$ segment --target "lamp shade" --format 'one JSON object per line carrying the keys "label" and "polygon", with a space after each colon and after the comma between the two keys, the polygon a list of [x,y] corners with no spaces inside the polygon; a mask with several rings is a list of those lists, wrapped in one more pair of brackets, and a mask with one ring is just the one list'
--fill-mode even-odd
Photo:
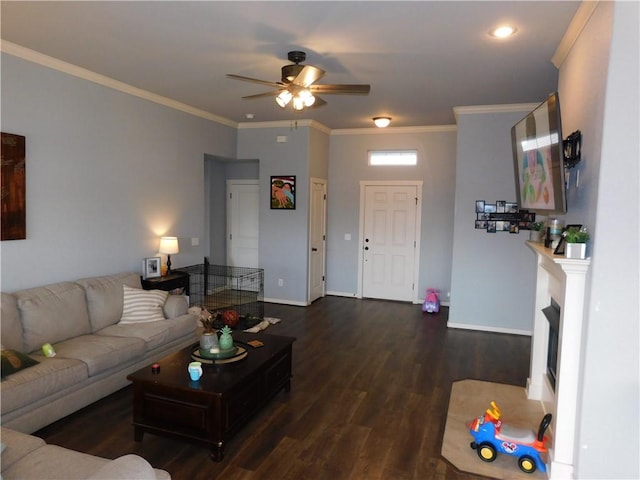
{"label": "lamp shade", "polygon": [[178,241],[177,237],[161,237],[160,242],[159,252],[165,254],[175,254],[179,253]]}

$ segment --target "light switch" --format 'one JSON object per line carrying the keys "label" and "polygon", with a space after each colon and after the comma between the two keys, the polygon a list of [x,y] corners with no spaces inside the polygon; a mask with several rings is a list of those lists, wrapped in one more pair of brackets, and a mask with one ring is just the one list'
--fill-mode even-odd
{"label": "light switch", "polygon": [[344,235],[344,239],[347,241],[350,241],[351,239],[351,234],[348,233]]}
{"label": "light switch", "polygon": [[281,135],[282,136],[277,136],[277,143],[286,143],[287,141],[287,136]]}
{"label": "light switch", "polygon": [[198,237],[195,237],[191,238],[191,245],[194,246],[198,246],[199,244],[199,239]]}

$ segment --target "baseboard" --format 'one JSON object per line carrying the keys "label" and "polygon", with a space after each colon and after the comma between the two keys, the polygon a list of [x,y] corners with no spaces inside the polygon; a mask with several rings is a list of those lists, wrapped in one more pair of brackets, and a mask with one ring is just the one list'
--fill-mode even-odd
{"label": "baseboard", "polygon": [[447,327],[451,328],[471,330],[487,332],[500,333],[516,335],[529,336],[533,336],[531,331],[515,329],[489,326],[484,325],[466,324],[451,322],[447,322]]}
{"label": "baseboard", "polygon": [[354,298],[358,298],[356,293],[350,292],[327,291],[326,291],[325,293],[326,295],[343,297]]}
{"label": "baseboard", "polygon": [[265,298],[262,300],[266,303],[270,303],[281,304],[296,306],[308,306],[309,304],[308,302],[304,302],[294,301],[283,299],[269,298]]}

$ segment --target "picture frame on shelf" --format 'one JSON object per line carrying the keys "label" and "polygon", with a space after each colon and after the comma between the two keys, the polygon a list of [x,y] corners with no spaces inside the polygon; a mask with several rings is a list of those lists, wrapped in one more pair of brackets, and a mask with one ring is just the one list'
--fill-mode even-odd
{"label": "picture frame on shelf", "polygon": [[161,257],[149,257],[144,259],[143,264],[143,279],[145,279],[161,277],[162,273],[161,268]]}
{"label": "picture frame on shelf", "polygon": [[564,234],[564,232],[571,228],[575,228],[579,229],[582,228],[582,224],[570,224],[565,226],[563,230],[563,234],[560,238],[556,247],[553,252],[556,255],[563,255],[565,254],[566,244],[566,240]]}

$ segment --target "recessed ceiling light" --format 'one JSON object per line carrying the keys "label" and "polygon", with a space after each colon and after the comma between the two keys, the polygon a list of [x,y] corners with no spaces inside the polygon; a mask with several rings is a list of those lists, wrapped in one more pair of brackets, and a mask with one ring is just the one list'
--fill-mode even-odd
{"label": "recessed ceiling light", "polygon": [[490,32],[490,35],[497,38],[506,38],[511,36],[517,32],[517,28],[507,25],[503,25],[496,28]]}

